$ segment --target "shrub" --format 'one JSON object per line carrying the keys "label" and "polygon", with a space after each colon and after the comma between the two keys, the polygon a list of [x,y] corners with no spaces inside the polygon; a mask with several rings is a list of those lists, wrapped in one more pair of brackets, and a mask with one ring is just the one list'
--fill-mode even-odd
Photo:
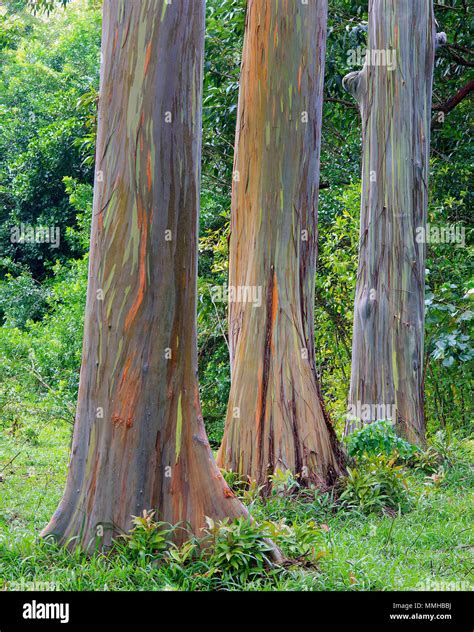
{"label": "shrub", "polygon": [[9,273],[5,274],[5,279],[0,281],[0,314],[2,315],[4,323],[7,327],[17,327],[23,330],[29,320],[38,320],[44,314],[47,303],[47,291],[34,279],[29,271],[22,271],[16,278]]}
{"label": "shrub", "polygon": [[300,523],[296,522],[291,525],[287,524],[285,518],[277,523],[267,522],[266,524],[271,534],[272,539],[275,541],[285,554],[291,558],[306,558],[312,561],[315,561],[326,554],[325,545],[324,530],[314,520],[310,520]]}
{"label": "shrub", "polygon": [[423,450],[418,450],[413,456],[409,463],[415,470],[425,472],[429,474],[439,472],[441,468],[448,470],[457,465],[470,465],[472,461],[469,454],[467,443],[449,435],[443,430],[439,430],[431,440],[427,449]]}
{"label": "shrub", "polygon": [[173,543],[173,536],[177,529],[187,530],[177,524],[173,525],[155,520],[155,512],[144,510],[142,516],[133,516],[133,527],[130,532],[121,536],[126,546],[117,545],[117,549],[127,559],[137,560],[144,564],[149,563],[160,566],[164,570],[171,573],[174,580],[184,580],[197,575],[210,585],[217,582],[217,586],[229,584],[242,584],[251,578],[256,579],[267,574],[267,569],[272,566],[269,554],[273,549],[267,525],[259,525],[244,516],[231,521],[227,519],[217,522],[208,517],[206,519],[207,526],[203,528],[201,537],[191,536],[182,544]]}
{"label": "shrub", "polygon": [[41,428],[61,420],[72,426],[79,378],[83,331],[82,324],[87,282],[87,258],[64,265],[57,264],[54,269],[54,277],[47,282],[45,293],[47,310],[41,320],[33,321],[29,316],[24,328],[0,326],[0,425],[15,433],[21,428],[30,426],[39,434]]}
{"label": "shrub", "polygon": [[246,478],[239,474],[239,473],[232,470],[227,470],[223,468],[220,468],[221,473],[225,481],[233,491],[237,493],[244,488],[248,486],[248,482]]}
{"label": "shrub", "polygon": [[467,448],[465,442],[458,440],[455,436],[451,435],[444,430],[439,430],[434,436],[431,441],[431,450],[436,453],[442,465],[448,468],[460,463],[469,462],[470,460]]}
{"label": "shrub", "polygon": [[203,529],[204,537],[201,541],[203,546],[203,558],[208,560],[209,566],[225,581],[237,579],[241,582],[245,582],[251,577],[255,577],[265,573],[267,568],[273,566],[269,555],[273,547],[269,540],[270,534],[266,525],[258,525],[246,517],[240,517],[231,522],[227,519],[217,522],[207,517],[207,527]]}
{"label": "shrub", "polygon": [[356,458],[364,455],[375,456],[379,454],[384,454],[389,456],[397,452],[401,459],[408,460],[418,451],[417,447],[412,445],[403,439],[397,436],[391,422],[386,420],[382,420],[368,424],[361,429],[351,434],[347,440],[347,446],[349,455]]}
{"label": "shrub", "polygon": [[397,456],[390,458],[382,454],[375,457],[366,457],[360,460],[356,468],[348,468],[348,477],[340,478],[340,484],[342,491],[340,498],[341,506],[351,509],[356,509],[366,514],[374,513],[379,514],[386,510],[406,511],[410,506],[410,501],[403,469],[395,464]]}
{"label": "shrub", "polygon": [[290,470],[285,470],[277,469],[274,474],[269,476],[269,480],[271,484],[271,489],[272,493],[281,496],[290,495],[298,490],[300,486],[297,480],[297,476],[293,475]]}
{"label": "shrub", "polygon": [[132,522],[134,526],[130,532],[121,536],[126,542],[128,547],[132,552],[132,557],[144,560],[148,556],[158,556],[164,553],[171,545],[171,536],[177,527],[167,523],[154,520],[155,511],[151,511],[143,510],[142,516],[132,516]]}

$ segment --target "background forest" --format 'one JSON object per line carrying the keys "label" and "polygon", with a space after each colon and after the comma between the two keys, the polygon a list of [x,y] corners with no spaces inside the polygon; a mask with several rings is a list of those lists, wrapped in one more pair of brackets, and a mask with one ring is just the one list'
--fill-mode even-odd
{"label": "background forest", "polygon": [[[468,2],[453,0],[434,3],[439,30],[447,33],[448,46],[438,50],[435,68],[428,223],[438,226],[456,225],[465,230],[465,245],[429,243],[427,256],[425,382],[428,450],[418,451],[376,426],[353,440],[348,449],[356,460],[341,495],[298,489],[298,481],[282,473],[270,497],[263,502],[252,488],[241,490],[244,501],[289,557],[308,560],[283,571],[262,570],[265,552],[261,531],[218,531],[223,543],[232,542],[233,564],[218,564],[220,549],[214,551],[215,558],[190,563],[186,551],[176,550],[165,565],[155,566],[151,559],[153,524],[136,523],[137,534],[114,558],[95,557],[80,569],[72,555],[36,538],[57,504],[64,484],[79,379],[92,201],[101,26],[101,3],[79,0],[48,15],[32,13],[25,0],[3,0],[0,11],[0,584],[47,581],[61,588],[84,589],[206,589],[218,587],[256,589],[393,589],[470,587],[469,539],[470,433],[472,417],[472,307],[473,289],[471,232],[472,102],[474,12]],[[352,315],[357,264],[360,193],[360,117],[355,103],[342,87],[342,79],[349,71],[361,69],[347,53],[366,46],[367,3],[360,0],[330,0],[323,118],[315,320],[316,362],[326,406],[341,436],[344,425],[351,364]],[[228,243],[233,154],[245,5],[244,0],[208,0],[204,83],[202,191],[200,223],[198,301],[199,376],[204,420],[212,448],[218,449],[222,436],[230,382],[225,302],[214,302],[212,288],[227,284]],[[11,225],[58,226],[60,243],[11,243]],[[452,100],[467,85],[467,98]],[[239,480],[228,479],[239,491]]]}

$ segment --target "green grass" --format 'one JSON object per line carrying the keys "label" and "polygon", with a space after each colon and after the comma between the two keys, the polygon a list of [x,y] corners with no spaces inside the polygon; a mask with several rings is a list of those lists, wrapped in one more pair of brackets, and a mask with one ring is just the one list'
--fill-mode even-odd
{"label": "green grass", "polygon": [[179,559],[164,561],[148,554],[138,559],[124,542],[112,555],[97,554],[88,558],[79,552],[72,553],[39,539],[38,534],[55,509],[62,493],[67,466],[70,429],[48,425],[33,442],[3,434],[0,445],[0,589],[115,590],[209,590],[218,588],[248,590],[381,590],[445,589],[467,590],[472,588],[472,540],[471,473],[467,462],[462,460],[447,469],[444,479],[437,483],[428,479],[424,473],[409,471],[406,478],[412,502],[410,511],[388,515],[364,515],[355,510],[340,509],[329,494],[274,495],[264,502],[253,499],[251,510],[261,525],[287,535],[280,541],[284,552],[296,556],[298,551],[310,551],[311,563],[301,561],[263,572],[259,570],[242,580],[213,567],[212,558],[201,557],[185,562]]}

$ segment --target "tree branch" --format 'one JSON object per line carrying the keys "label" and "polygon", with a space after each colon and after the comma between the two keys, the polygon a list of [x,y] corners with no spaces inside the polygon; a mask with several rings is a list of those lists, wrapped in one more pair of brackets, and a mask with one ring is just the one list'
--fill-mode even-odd
{"label": "tree branch", "polygon": [[352,102],[345,100],[336,98],[324,97],[324,101],[326,102],[337,103],[353,109],[358,109],[356,104]]}
{"label": "tree branch", "polygon": [[458,44],[452,43],[451,44],[447,44],[447,47],[454,50],[461,52],[463,52],[472,56],[474,55],[474,50],[472,50],[464,46]]}
{"label": "tree branch", "polygon": [[463,8],[450,6],[435,2],[434,5],[435,8],[441,9],[454,11],[458,11],[466,13],[466,7]]}
{"label": "tree branch", "polygon": [[[466,59],[467,58],[462,57],[458,52],[453,52],[458,50],[458,47],[456,47],[450,44],[447,44],[446,47],[447,48],[450,55],[454,60],[457,63],[464,66],[469,67],[474,67],[474,62]],[[472,54],[472,51],[471,53],[468,54]]]}
{"label": "tree branch", "polygon": [[453,96],[443,103],[433,104],[432,109],[436,111],[441,111],[447,114],[452,110],[465,98],[472,92],[474,91],[474,78],[464,86]]}

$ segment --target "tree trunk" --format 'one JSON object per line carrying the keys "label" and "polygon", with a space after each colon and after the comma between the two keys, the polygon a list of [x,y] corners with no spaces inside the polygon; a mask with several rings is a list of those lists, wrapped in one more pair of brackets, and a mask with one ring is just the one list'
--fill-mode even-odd
{"label": "tree trunk", "polygon": [[332,482],[340,472],[340,455],[335,435],[322,404],[315,369],[314,340],[314,285],[317,239],[317,216],[322,100],[327,12],[327,2],[323,0],[272,2],[249,0],[241,74],[232,199],[229,273],[229,327],[231,366],[231,387],[224,438],[218,456],[220,465],[263,483],[278,469],[291,471],[322,486]]}
{"label": "tree trunk", "polygon": [[247,513],[225,483],[212,457],[204,428],[198,395],[196,329],[197,240],[200,172],[202,71],[204,40],[204,0],[170,2],[151,0],[104,0],[101,84],[95,191],[85,331],[77,413],[67,484],[63,499],[43,535],[54,534],[64,543],[74,536],[85,549],[110,545],[112,536],[131,527],[131,516],[153,508],[160,520],[187,523],[196,534],[204,524],[206,515],[218,520]]}
{"label": "tree trunk", "polygon": [[363,130],[363,154],[359,260],[355,302],[351,381],[346,433],[352,432],[359,418],[363,423],[389,418],[396,424],[399,434],[416,444],[424,445],[425,425],[423,399],[424,280],[425,274],[425,243],[419,239],[420,231],[426,224],[432,84],[436,38],[432,0],[369,0],[369,41],[365,65],[361,72],[348,74],[343,83],[360,105]]}

